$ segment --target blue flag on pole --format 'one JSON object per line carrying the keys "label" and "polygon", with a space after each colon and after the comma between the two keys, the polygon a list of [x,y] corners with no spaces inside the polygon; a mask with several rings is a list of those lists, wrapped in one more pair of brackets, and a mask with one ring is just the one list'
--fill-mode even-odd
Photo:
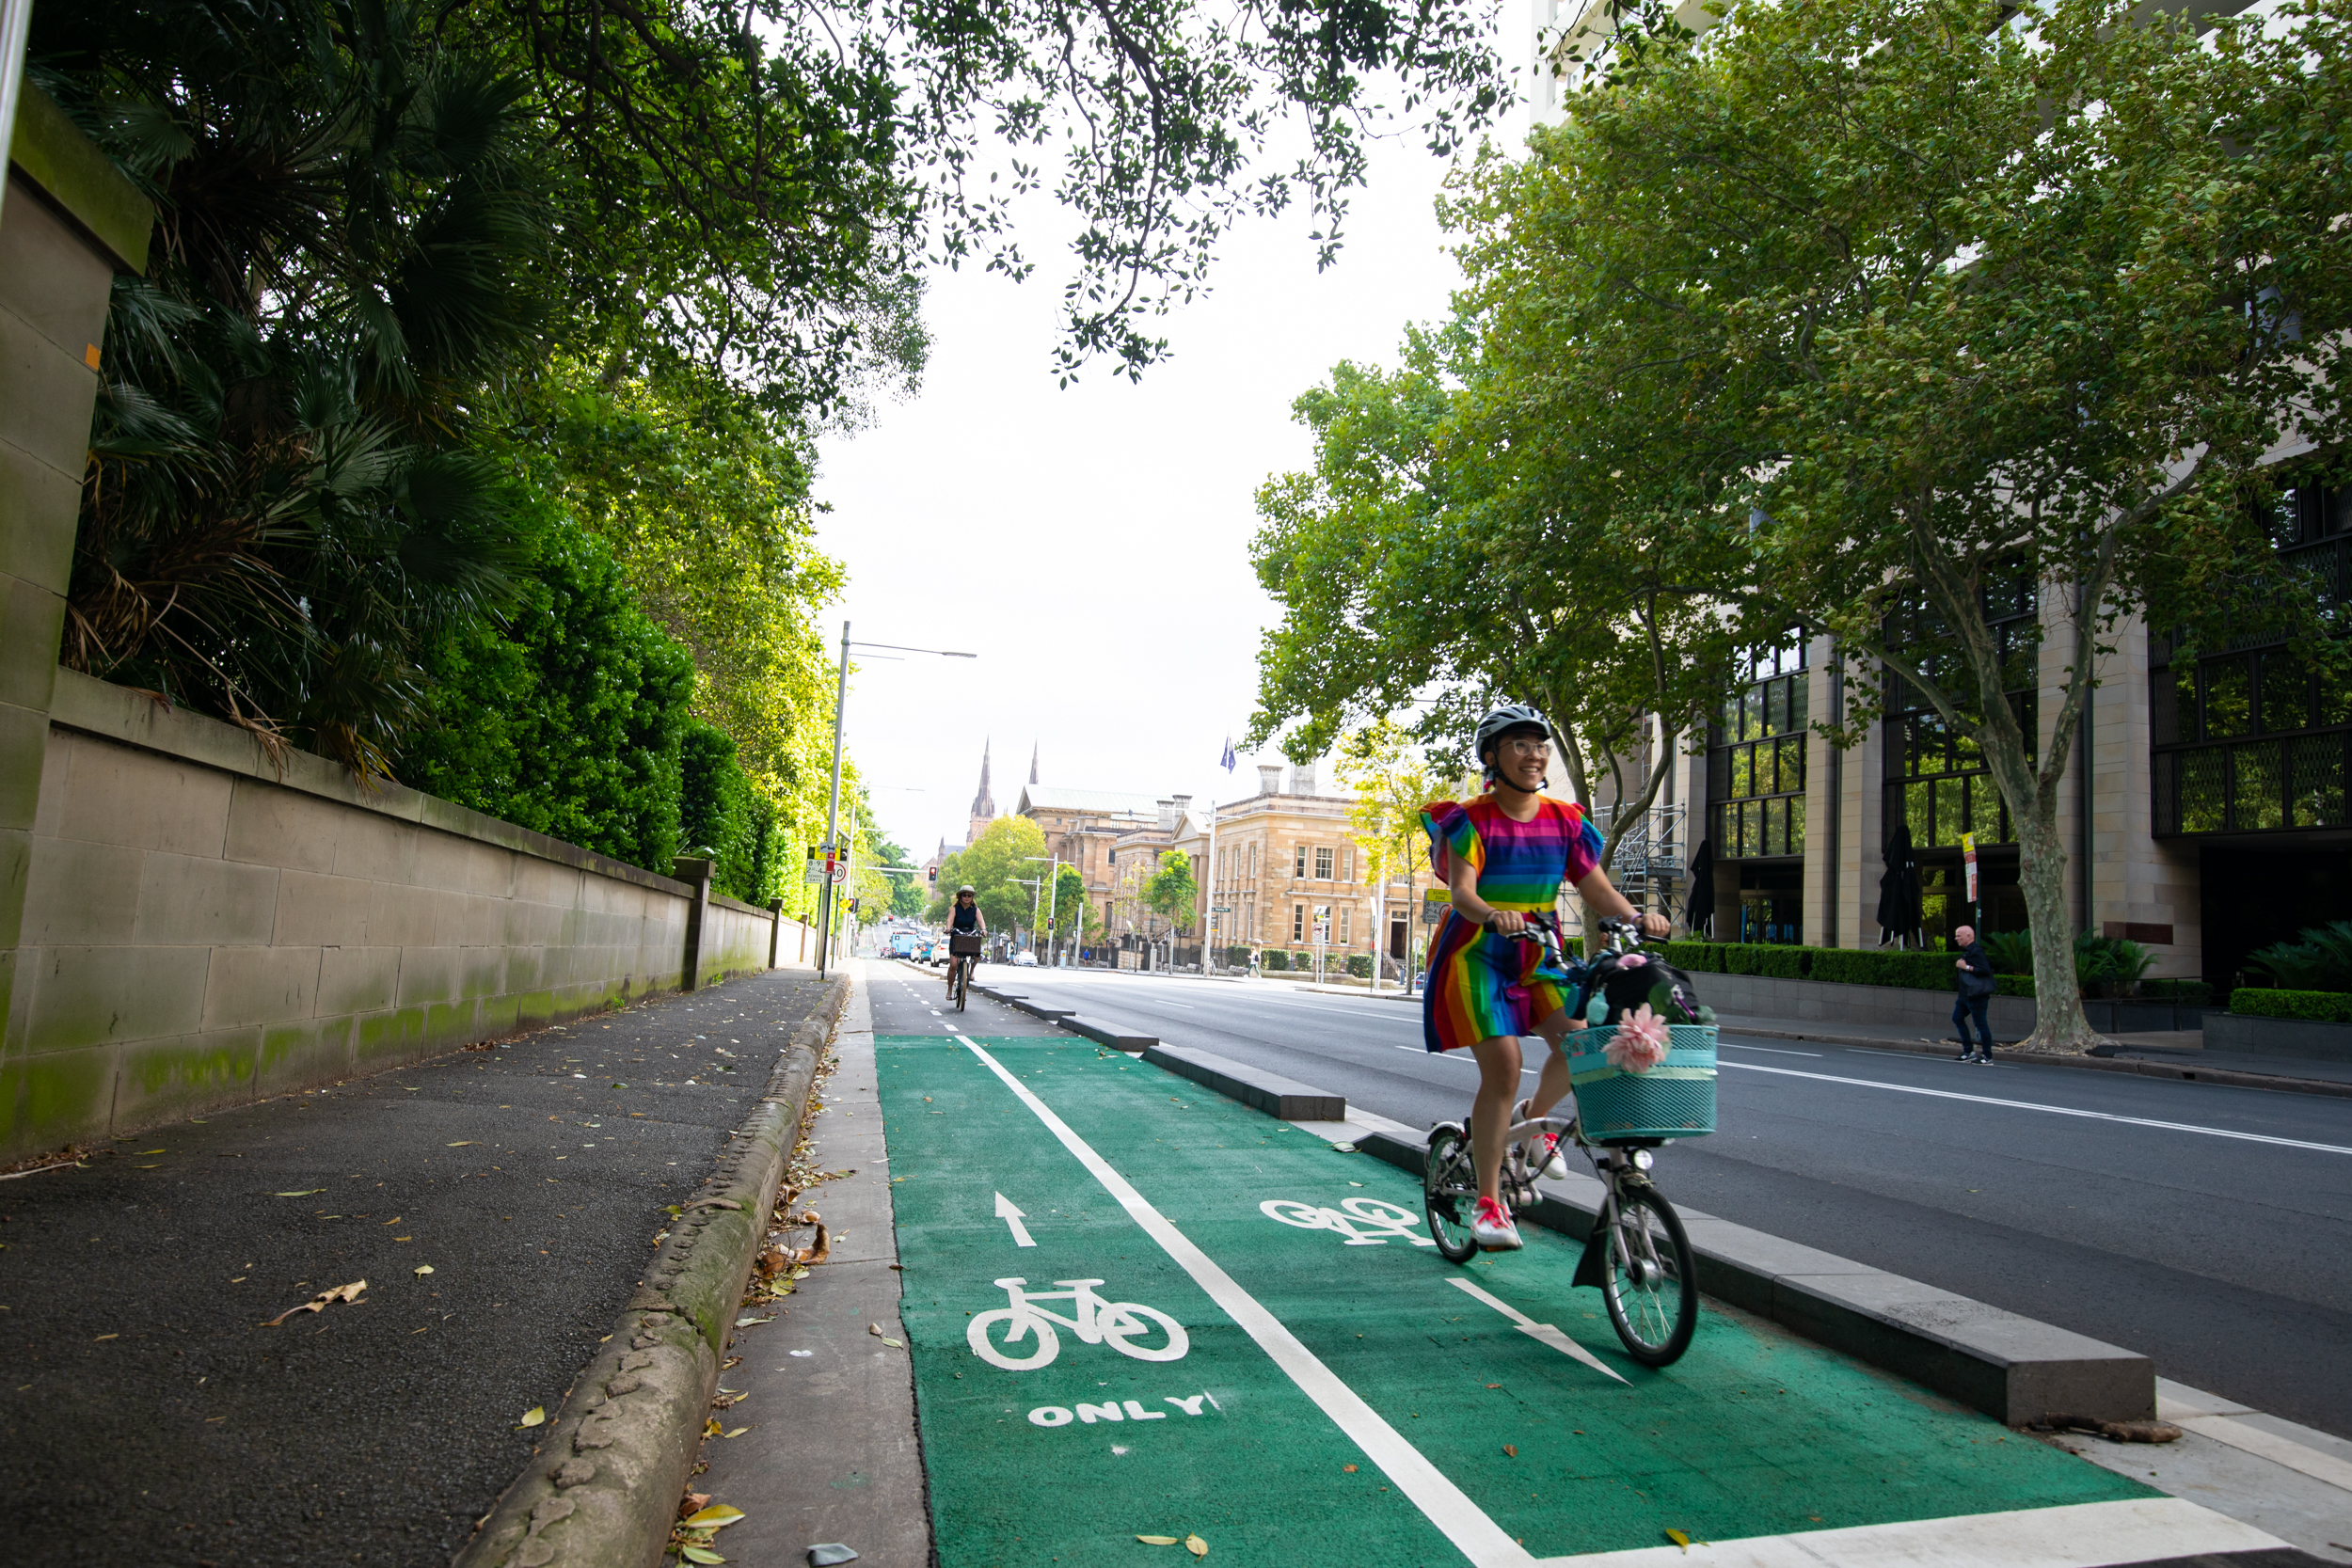
{"label": "blue flag on pole", "polygon": [[1236,757],[1230,736],[1226,740],[1220,761],[1220,765],[1230,775],[1236,767]]}

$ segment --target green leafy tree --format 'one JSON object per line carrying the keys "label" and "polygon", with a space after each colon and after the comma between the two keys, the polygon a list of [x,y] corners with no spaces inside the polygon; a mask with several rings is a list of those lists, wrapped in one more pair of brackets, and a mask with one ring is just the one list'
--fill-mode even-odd
{"label": "green leafy tree", "polygon": [[[930,900],[919,875],[899,875],[887,878],[887,913],[909,920],[922,916]],[[916,869],[915,863],[904,848],[890,838],[878,836],[871,842],[876,865]]]}
{"label": "green leafy tree", "polygon": [[1156,869],[1144,882],[1140,893],[1144,903],[1163,919],[1170,928],[1182,932],[1189,931],[1195,921],[1200,890],[1187,856],[1171,848],[1161,853]]}
{"label": "green leafy tree", "polygon": [[1443,785],[1412,746],[1406,730],[1386,719],[1348,735],[1340,747],[1337,772],[1342,784],[1356,793],[1348,814],[1353,835],[1375,883],[1383,886],[1401,870],[1407,882],[1408,962],[1421,945],[1418,876],[1426,863],[1428,840],[1420,819],[1424,807],[1438,798]]}
{"label": "green leafy tree", "polygon": [[[2333,139],[2344,119],[2346,16],[2335,0],[2296,8],[2277,37],[2241,21],[2195,24],[2100,0],[2064,0],[1988,29],[1982,9],[1943,0],[1836,0],[1800,8],[1739,7],[1695,42],[1665,31],[1638,40],[1534,146],[1537,169],[1490,216],[1479,242],[1517,253],[1520,356],[1559,349],[1538,336],[1549,294],[1591,301],[1553,329],[1620,397],[1570,428],[1616,451],[1670,447],[1651,467],[1712,506],[1719,533],[1753,533],[1754,565],[1720,591],[1820,631],[1909,684],[1988,766],[2016,825],[2034,954],[2038,1050],[2077,1051],[2094,1039],[2076,999],[2058,805],[2103,636],[2127,614],[2194,636],[2218,615],[2311,616],[2310,586],[2244,563],[2270,559],[2256,503],[2278,481],[2266,459],[2295,436],[2328,462],[2344,443],[2346,169]],[[1855,726],[1876,718],[1894,689],[1873,680],[1850,684]],[[1992,622],[2022,594],[2036,615],[2006,640]],[[2046,693],[2033,718],[2008,698],[2022,681]]]}
{"label": "green leafy tree", "polygon": [[1083,877],[1076,868],[1066,864],[1060,867],[1054,882],[1054,916],[1057,930],[1066,942],[1074,934],[1082,943],[1099,940],[1104,928],[1101,910],[1093,905],[1088,894]]}

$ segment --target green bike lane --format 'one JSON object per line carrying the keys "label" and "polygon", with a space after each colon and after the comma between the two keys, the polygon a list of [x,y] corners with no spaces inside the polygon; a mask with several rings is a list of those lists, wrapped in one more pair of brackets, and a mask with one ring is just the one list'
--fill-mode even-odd
{"label": "green bike lane", "polygon": [[1525,1249],[1453,1268],[1426,1244],[1416,1184],[1403,1173],[1083,1039],[878,1037],[876,1047],[921,1435],[939,1557],[945,1568],[1152,1560],[1140,1536],[1197,1537],[1219,1561],[1378,1567],[1470,1562],[1502,1568],[1557,1560],[1682,1561],[1677,1532],[1707,1561],[2122,1563],[2245,1544],[2241,1528],[1710,1301],[1691,1351],[1672,1369],[1645,1370],[1622,1354],[1595,1291],[1570,1287],[1580,1245],[1530,1227]]}

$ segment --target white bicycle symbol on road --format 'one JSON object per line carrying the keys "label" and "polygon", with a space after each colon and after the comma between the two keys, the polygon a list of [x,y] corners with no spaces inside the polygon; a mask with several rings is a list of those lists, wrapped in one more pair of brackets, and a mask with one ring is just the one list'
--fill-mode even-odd
{"label": "white bicycle symbol on road", "polygon": [[[1105,1282],[1101,1279],[1057,1280],[1057,1291],[1036,1292],[1026,1291],[1024,1277],[995,1279],[994,1284],[1008,1291],[1010,1305],[977,1314],[967,1326],[967,1340],[973,1352],[995,1367],[1009,1370],[1029,1370],[1049,1365],[1059,1352],[1056,1324],[1073,1330],[1083,1344],[1106,1343],[1122,1354],[1145,1361],[1163,1362],[1183,1358],[1189,1349],[1185,1327],[1165,1313],[1132,1302],[1106,1302],[1092,1289]],[[1073,1303],[1074,1316],[1065,1317],[1036,1305],[1046,1301]],[[1025,1338],[1033,1338],[1035,1348],[1024,1356],[1011,1354],[1010,1347]],[[1156,1346],[1147,1342],[1163,1336],[1165,1342]]]}
{"label": "white bicycle symbol on road", "polygon": [[1302,1228],[1332,1230],[1347,1238],[1345,1244],[1352,1246],[1383,1245],[1391,1239],[1401,1238],[1418,1246],[1435,1246],[1434,1239],[1415,1231],[1421,1217],[1403,1207],[1370,1197],[1348,1197],[1336,1209],[1295,1200],[1274,1199],[1261,1203],[1262,1212],[1284,1224]]}

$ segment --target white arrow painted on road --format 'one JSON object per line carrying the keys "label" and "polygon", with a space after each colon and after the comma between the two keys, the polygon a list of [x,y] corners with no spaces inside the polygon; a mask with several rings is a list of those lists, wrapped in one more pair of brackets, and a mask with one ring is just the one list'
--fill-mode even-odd
{"label": "white arrow painted on road", "polygon": [[1033,1247],[1036,1243],[1023,1224],[1024,1212],[1000,1193],[996,1193],[994,1214],[1006,1222],[1016,1245],[1022,1247]]}

